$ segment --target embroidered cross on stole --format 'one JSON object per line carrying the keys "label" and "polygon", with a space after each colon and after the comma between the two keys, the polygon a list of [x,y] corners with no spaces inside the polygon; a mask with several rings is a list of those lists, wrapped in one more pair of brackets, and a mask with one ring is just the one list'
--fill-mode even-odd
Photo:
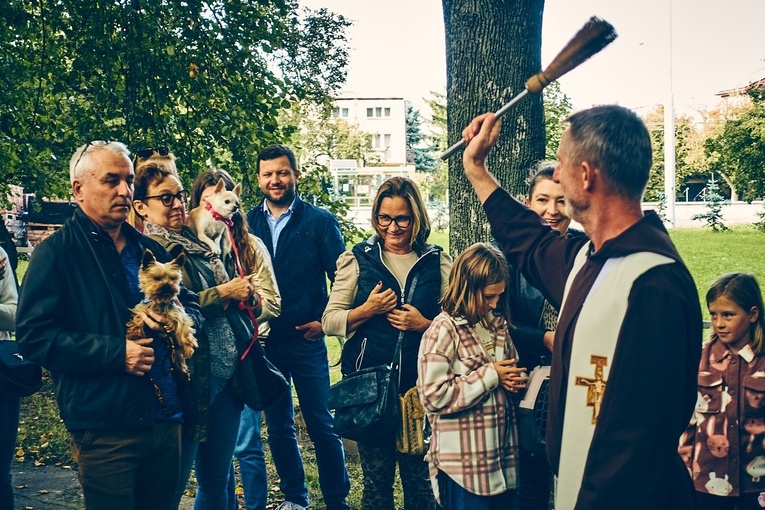
{"label": "embroidered cross on stole", "polygon": [[591,364],[595,365],[595,378],[589,378],[581,376],[576,376],[575,384],[579,386],[585,386],[588,388],[587,397],[587,407],[593,407],[592,420],[593,425],[597,423],[597,419],[599,415],[603,397],[605,393],[607,381],[603,378],[604,368],[608,363],[607,357],[591,355]]}
{"label": "embroidered cross on stole", "polygon": [[[668,257],[648,252],[640,252],[606,261],[583,303],[570,303],[580,308],[571,340],[571,352],[565,389],[565,405],[558,479],[556,487],[555,510],[567,510],[575,507],[584,474],[584,470],[600,414],[607,411],[607,382],[622,323],[627,312],[629,296],[634,282],[641,275],[654,267],[675,262]],[[590,248],[589,242],[579,252],[566,284],[561,314],[569,304],[566,300],[575,277],[587,261],[586,255]]]}

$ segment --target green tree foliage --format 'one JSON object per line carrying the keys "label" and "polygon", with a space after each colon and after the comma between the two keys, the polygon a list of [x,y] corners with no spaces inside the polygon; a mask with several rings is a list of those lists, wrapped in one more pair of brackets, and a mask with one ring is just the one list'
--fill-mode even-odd
{"label": "green tree foliage", "polygon": [[443,204],[446,200],[448,189],[448,162],[440,160],[439,154],[448,147],[447,132],[447,110],[446,95],[431,91],[431,98],[426,100],[432,115],[429,127],[431,131],[428,140],[433,152],[438,153],[434,159],[434,170],[428,174],[422,183],[422,187],[431,199]]}
{"label": "green tree foliage", "polygon": [[356,242],[364,237],[364,232],[356,226],[348,216],[349,207],[343,199],[336,200],[334,196],[333,181],[329,168],[325,165],[319,164],[315,160],[301,165],[301,176],[298,182],[298,190],[303,198],[314,205],[328,209],[336,218],[340,225],[340,229],[346,244]]}
{"label": "green tree foliage", "polygon": [[121,140],[134,149],[167,144],[176,154],[180,171],[187,183],[201,170],[211,165],[223,167],[243,181],[246,199],[251,199],[257,151],[265,145],[284,140],[284,133],[276,121],[279,110],[304,97],[321,102],[344,82],[347,62],[346,19],[325,10],[299,9],[298,0],[189,0],[180,3],[164,0],[80,1],[31,2],[27,0],[5,0],[0,21],[0,139],[0,183],[17,183],[40,196],[69,196],[68,161],[75,148],[91,139]]}
{"label": "green tree foliage", "polygon": [[564,121],[570,114],[573,106],[570,99],[562,90],[559,82],[555,81],[546,87],[543,92],[543,102],[546,138],[545,159],[552,161],[557,160],[557,152],[561,137],[566,128]]}
{"label": "green tree foliage", "polygon": [[721,134],[706,141],[705,146],[711,169],[725,176],[739,198],[748,202],[765,197],[765,96],[762,91],[753,91],[749,93],[752,100],[751,105],[743,108],[733,117],[727,120]]}
{"label": "green tree foliage", "polygon": [[422,131],[422,126],[423,120],[419,111],[407,102],[406,107],[406,142],[407,160],[411,157],[417,171],[424,172],[433,172],[436,168],[436,162],[432,152],[434,147],[430,146],[424,146],[427,140]]}
{"label": "green tree foliage", "polygon": [[318,104],[306,101],[294,102],[289,109],[282,112],[279,118],[282,126],[291,133],[289,140],[301,164],[325,163],[331,159],[352,159],[357,161],[359,165],[366,166],[379,163],[379,155],[371,149],[371,135],[361,131],[356,125],[349,124],[346,120],[332,116],[332,105],[328,102]]}
{"label": "green tree foliage", "polygon": [[728,227],[724,224],[722,214],[722,207],[729,204],[729,201],[724,198],[720,193],[719,186],[713,177],[708,181],[705,196],[706,212],[690,216],[692,220],[704,220],[706,226],[711,227],[715,232],[728,230]]}

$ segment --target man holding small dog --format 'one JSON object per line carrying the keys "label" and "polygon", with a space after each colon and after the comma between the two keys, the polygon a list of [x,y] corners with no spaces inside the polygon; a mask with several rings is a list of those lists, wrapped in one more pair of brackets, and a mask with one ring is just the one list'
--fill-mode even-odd
{"label": "man holding small dog", "polygon": [[[35,248],[26,273],[17,313],[17,338],[22,355],[50,370],[61,415],[72,439],[73,455],[79,466],[79,476],[87,509],[171,509],[180,468],[181,422],[192,423],[193,398],[187,386],[187,377],[164,362],[171,356],[162,317],[152,313],[144,316],[144,338],[126,340],[126,323],[132,318],[130,309],[143,298],[138,285],[138,271],[144,249],[150,249],[162,263],[171,259],[161,245],[139,233],[125,222],[132,205],[134,171],[127,148],[120,142],[94,141],[79,148],[70,159],[70,180],[78,207],[63,227]],[[182,288],[180,299],[200,330],[201,317],[196,296]]]}
{"label": "man holding small dog", "polygon": [[[283,145],[273,145],[262,150],[258,156],[258,183],[265,197],[262,203],[249,212],[247,219],[252,232],[264,241],[272,257],[275,275],[282,299],[282,315],[269,321],[270,331],[265,340],[265,355],[283,374],[288,381],[294,381],[309,436],[314,444],[321,488],[326,508],[332,510],[349,508],[345,500],[350,489],[341,439],[334,432],[332,415],[328,408],[329,374],[327,351],[320,320],[328,299],[326,278],[334,279],[337,258],[345,249],[337,220],[328,212],[303,201],[295,190],[300,175],[293,150]],[[280,486],[286,500],[278,509],[299,509],[308,506],[308,495],[300,452],[297,445],[292,397],[290,393],[265,410],[271,452],[281,481]],[[260,441],[260,413],[244,408],[236,454],[239,459],[248,509],[265,505],[266,476]]]}

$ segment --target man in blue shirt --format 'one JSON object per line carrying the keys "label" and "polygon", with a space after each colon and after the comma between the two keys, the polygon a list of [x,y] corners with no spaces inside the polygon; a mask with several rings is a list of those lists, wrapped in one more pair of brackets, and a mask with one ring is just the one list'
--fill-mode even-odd
{"label": "man in blue shirt", "polygon": [[[282,298],[282,311],[279,317],[269,321],[270,331],[265,339],[265,355],[283,374],[288,381],[294,381],[308,433],[314,445],[321,489],[327,510],[349,509],[345,499],[350,489],[341,439],[334,433],[332,415],[328,408],[329,374],[327,351],[320,320],[328,299],[327,278],[334,279],[337,258],[345,249],[337,220],[327,211],[304,202],[297,194],[296,187],[300,175],[293,150],[283,145],[275,145],[263,149],[258,156],[258,183],[265,196],[264,201],[248,213],[250,230],[264,241],[272,257],[277,282]],[[278,509],[299,509],[308,506],[308,493],[294,426],[294,410],[291,392],[265,411],[270,447],[275,465],[281,480],[280,487],[286,500]],[[245,407],[240,427],[240,434],[236,452],[240,463],[247,508],[264,508],[266,496],[266,477],[260,441],[260,414]]]}

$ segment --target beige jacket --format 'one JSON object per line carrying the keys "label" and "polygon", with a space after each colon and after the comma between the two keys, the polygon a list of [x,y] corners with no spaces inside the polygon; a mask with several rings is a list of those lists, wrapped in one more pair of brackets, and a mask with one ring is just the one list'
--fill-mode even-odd
{"label": "beige jacket", "polygon": [[256,290],[262,301],[262,309],[258,318],[259,330],[259,336],[266,336],[270,329],[267,320],[278,317],[281,312],[281,299],[270,255],[265,245],[261,239],[251,234],[250,235],[250,240],[258,255],[256,268],[253,273],[254,276],[253,281]]}

